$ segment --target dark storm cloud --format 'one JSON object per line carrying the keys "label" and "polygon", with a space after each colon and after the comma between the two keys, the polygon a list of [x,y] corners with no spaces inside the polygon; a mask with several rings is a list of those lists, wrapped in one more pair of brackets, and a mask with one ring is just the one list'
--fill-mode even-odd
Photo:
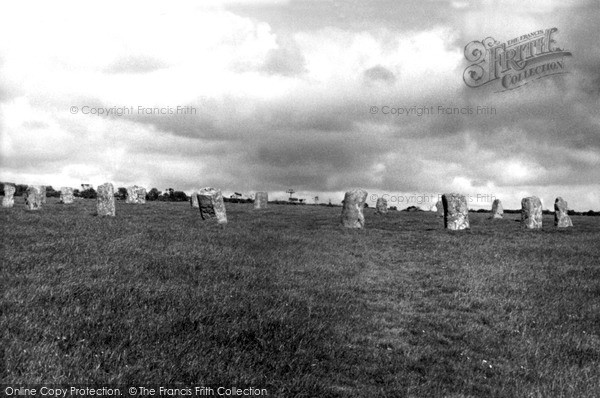
{"label": "dark storm cloud", "polygon": [[[452,186],[484,188],[488,185],[519,192],[537,186],[557,186],[568,191],[598,183],[600,143],[598,115],[600,88],[600,56],[597,3],[587,1],[576,7],[532,7],[488,2],[397,1],[297,2],[229,6],[227,10],[246,18],[228,17],[223,20],[240,24],[236,34],[220,33],[225,39],[210,41],[207,53],[177,61],[170,52],[145,55],[116,56],[110,63],[90,66],[93,77],[101,70],[106,83],[122,82],[128,73],[146,88],[156,87],[152,72],[161,69],[161,76],[186,87],[172,85],[165,94],[169,102],[182,98],[182,104],[166,103],[162,107],[189,106],[196,110],[191,114],[136,113],[132,115],[99,117],[68,115],[68,102],[106,108],[114,106],[115,92],[93,84],[75,95],[66,90],[59,109],[50,84],[27,102],[42,111],[12,131],[9,151],[30,150],[31,165],[20,161],[20,153],[2,157],[13,168],[33,174],[38,167],[60,169],[61,163],[46,159],[59,159],[70,166],[88,163],[122,181],[150,181],[159,188],[191,189],[211,185],[227,190],[284,190],[289,187],[312,192],[339,192],[356,186],[394,192],[440,192]],[[474,89],[463,84],[462,73],[468,63],[461,57],[465,44],[491,35],[502,42],[530,31],[558,26],[557,43],[574,54],[567,62],[568,74],[541,80],[517,90],[499,93],[485,87]],[[419,116],[382,114],[382,107],[434,107],[434,113]],[[493,115],[439,114],[438,105],[445,109],[491,107],[497,112]],[[46,147],[30,148],[17,137],[22,136],[35,143],[55,134]],[[210,66],[188,80],[172,75],[206,65]],[[19,86],[0,75],[0,101],[7,98],[8,83]],[[379,106],[379,113],[372,114],[369,107]],[[177,68],[169,68],[173,62],[182,62]],[[26,105],[16,111],[29,112]],[[65,110],[68,117],[55,115]]]}
{"label": "dark storm cloud", "polygon": [[395,82],[396,78],[393,72],[380,65],[378,65],[368,69],[364,71],[364,76],[368,79],[374,81],[382,81],[391,83]]}

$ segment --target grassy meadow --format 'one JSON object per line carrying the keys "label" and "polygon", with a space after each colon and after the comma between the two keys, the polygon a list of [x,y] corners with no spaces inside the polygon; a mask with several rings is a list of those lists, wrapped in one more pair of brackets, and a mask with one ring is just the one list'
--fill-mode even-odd
{"label": "grassy meadow", "polygon": [[12,209],[0,209],[2,242],[0,314],[0,383],[77,383],[134,385],[157,384],[248,386],[267,389],[272,397],[600,397],[600,217],[573,216],[574,229],[554,229],[552,216],[544,215],[544,229],[535,231],[521,229],[518,214],[505,214],[504,220],[489,220],[489,214],[470,213],[471,230],[447,232],[434,212],[394,212],[378,217],[373,209],[365,209],[366,229],[350,230],[340,227],[340,207],[270,205],[266,210],[254,211],[251,204],[227,204],[228,224],[223,227],[203,220],[187,203],[151,202],[141,206],[117,202],[116,218],[97,218],[94,200],[80,200],[71,205],[61,205],[52,197],[41,211],[26,211],[21,197]]}

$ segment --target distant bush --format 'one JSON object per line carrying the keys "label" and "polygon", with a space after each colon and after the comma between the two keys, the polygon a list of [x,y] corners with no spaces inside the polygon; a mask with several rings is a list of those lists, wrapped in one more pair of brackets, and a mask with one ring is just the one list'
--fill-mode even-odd
{"label": "distant bush", "polygon": [[26,192],[28,185],[23,184],[19,184],[15,186],[16,190],[14,196],[21,196]]}
{"label": "distant bush", "polygon": [[397,207],[396,206],[393,206],[389,207],[389,210],[397,211]]}
{"label": "distant bush", "polygon": [[118,186],[117,191],[115,194],[115,198],[119,199],[120,200],[125,200],[127,197],[127,189],[124,187],[119,187]]}
{"label": "distant bush", "polygon": [[97,193],[93,188],[89,188],[85,190],[84,190],[79,193],[79,196],[85,199],[96,199],[97,197]]}
{"label": "distant bush", "polygon": [[[224,202],[233,203],[254,203],[254,200],[249,198],[225,198],[226,197],[223,198]],[[276,203],[274,202],[270,202],[270,201],[267,203]]]}
{"label": "distant bush", "polygon": [[146,195],[146,199],[149,201],[154,201],[158,200],[158,199],[161,194],[161,193],[157,188],[153,188],[148,191]]}
{"label": "distant bush", "polygon": [[47,186],[46,189],[46,197],[60,197],[60,191],[56,191],[52,186]]}

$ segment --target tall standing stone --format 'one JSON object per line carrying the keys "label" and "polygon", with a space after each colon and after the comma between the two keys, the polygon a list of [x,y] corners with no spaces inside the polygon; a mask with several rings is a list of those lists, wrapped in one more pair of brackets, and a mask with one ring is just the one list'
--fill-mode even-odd
{"label": "tall standing stone", "polygon": [[263,209],[267,207],[268,199],[268,193],[266,192],[258,192],[255,194],[254,205],[254,209]]}
{"label": "tall standing stone", "polygon": [[521,221],[526,228],[531,229],[535,229],[542,228],[542,205],[540,199],[535,196],[527,197],[522,199],[521,203],[522,207],[521,212]]}
{"label": "tall standing stone", "polygon": [[42,205],[42,200],[43,192],[45,195],[45,187],[37,185],[29,185],[25,193],[25,201],[26,205],[29,210],[37,210],[41,209]]}
{"label": "tall standing stone", "polygon": [[60,192],[60,203],[65,204],[72,204],[74,201],[74,197],[73,192],[74,192],[73,188],[69,187],[61,187]]}
{"label": "tall standing stone", "polygon": [[573,225],[571,220],[568,214],[568,209],[567,202],[560,197],[557,197],[554,204],[555,213],[554,218],[554,225],[559,228],[568,227],[572,227]]}
{"label": "tall standing stone", "polygon": [[211,187],[207,187],[200,190],[197,196],[201,218],[204,220],[215,218],[219,224],[223,224],[227,223],[226,211],[221,191]]}
{"label": "tall standing stone", "polygon": [[438,200],[436,204],[436,208],[437,216],[440,217],[444,217],[444,213],[443,202],[440,200]]}
{"label": "tall standing stone", "polygon": [[41,202],[42,204],[46,204],[47,198],[46,193],[47,195],[47,187],[43,185],[39,187],[41,187]]}
{"label": "tall standing stone", "polygon": [[382,197],[378,197],[377,201],[376,202],[376,210],[377,214],[384,214],[388,212],[387,204],[387,200],[386,199]]}
{"label": "tall standing stone", "polygon": [[368,193],[362,189],[355,189],[345,193],[341,219],[342,225],[347,228],[363,228],[364,226],[365,220],[363,212],[364,206]]}
{"label": "tall standing stone", "polygon": [[2,202],[2,207],[8,208],[12,208],[14,205],[14,194],[16,190],[15,186],[11,184],[4,184],[4,196]]}
{"label": "tall standing stone", "polygon": [[97,193],[97,212],[98,216],[115,216],[115,205],[114,188],[112,184],[107,182],[102,185],[98,186]]}
{"label": "tall standing stone", "polygon": [[191,195],[190,200],[191,207],[195,208],[199,208],[198,196],[198,192],[194,191]]}
{"label": "tall standing stone", "polygon": [[490,218],[495,219],[502,219],[503,217],[503,207],[501,202],[498,198],[493,201],[492,208],[492,214]]}
{"label": "tall standing stone", "polygon": [[442,195],[442,201],[444,213],[444,225],[446,229],[453,230],[461,230],[470,228],[468,213],[468,209],[466,197],[464,195],[453,193]]}

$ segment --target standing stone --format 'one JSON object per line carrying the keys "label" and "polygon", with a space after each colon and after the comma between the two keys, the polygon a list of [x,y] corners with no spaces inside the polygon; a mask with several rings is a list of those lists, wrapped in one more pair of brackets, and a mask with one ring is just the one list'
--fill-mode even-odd
{"label": "standing stone", "polygon": [[132,186],[126,187],[127,193],[126,203],[131,204],[146,204],[146,192],[145,188],[136,185]]}
{"label": "standing stone", "polygon": [[489,218],[496,219],[502,219],[503,217],[503,207],[501,202],[498,198],[493,201],[492,208],[492,216]]}
{"label": "standing stone", "polygon": [[73,188],[69,187],[61,187],[60,192],[60,203],[67,204],[72,204],[74,201],[74,197],[73,192],[74,192]]}
{"label": "standing stone", "polygon": [[468,213],[468,209],[466,197],[463,195],[453,193],[442,195],[442,201],[444,213],[444,225],[446,229],[453,230],[461,230],[470,228]]}
{"label": "standing stone", "polygon": [[41,189],[41,202],[42,204],[46,204],[47,198],[46,194],[47,190],[45,185],[44,187],[42,184]]}
{"label": "standing stone", "polygon": [[191,207],[195,208],[199,208],[198,196],[198,192],[194,191],[191,195],[190,200]]}
{"label": "standing stone", "polygon": [[146,202],[146,197],[147,193],[145,188],[141,187],[137,187],[137,203],[140,204],[145,204]]}
{"label": "standing stone", "polygon": [[542,205],[540,199],[535,196],[527,197],[522,199],[521,203],[522,207],[521,212],[521,221],[526,228],[531,229],[535,229],[542,228]]}
{"label": "standing stone", "polygon": [[571,220],[568,214],[568,209],[567,202],[562,199],[561,197],[557,197],[554,204],[555,213],[554,218],[554,225],[559,228],[568,227],[572,227],[573,225]]}
{"label": "standing stone", "polygon": [[200,190],[197,196],[201,218],[204,220],[215,218],[219,224],[223,224],[227,223],[226,211],[221,191],[210,187],[208,187]]}
{"label": "standing stone", "polygon": [[126,189],[127,192],[126,203],[130,204],[138,202],[137,201],[137,199],[136,186],[128,186]]}
{"label": "standing stone", "polygon": [[343,226],[347,228],[363,228],[364,226],[365,220],[363,212],[365,202],[368,194],[367,191],[360,189],[355,189],[345,193],[344,201],[343,203],[341,221]]}
{"label": "standing stone", "polygon": [[41,209],[42,205],[42,200],[43,192],[45,192],[45,187],[37,185],[29,185],[25,193],[25,201],[26,205],[29,210],[37,210]]}
{"label": "standing stone", "polygon": [[376,210],[377,214],[384,214],[388,212],[387,204],[387,200],[385,198],[381,197],[379,197],[376,202]]}
{"label": "standing stone", "polygon": [[115,205],[114,188],[111,183],[105,183],[102,185],[98,186],[97,193],[97,212],[98,216],[115,216]]}
{"label": "standing stone", "polygon": [[436,209],[438,218],[439,217],[444,217],[444,213],[443,202],[440,200],[438,200],[436,204]]}
{"label": "standing stone", "polygon": [[11,184],[4,184],[4,196],[2,202],[2,207],[8,208],[12,208],[14,205],[14,194],[16,190],[15,186]]}
{"label": "standing stone", "polygon": [[263,209],[267,207],[268,199],[268,193],[266,192],[258,192],[255,194],[254,205],[254,209]]}

